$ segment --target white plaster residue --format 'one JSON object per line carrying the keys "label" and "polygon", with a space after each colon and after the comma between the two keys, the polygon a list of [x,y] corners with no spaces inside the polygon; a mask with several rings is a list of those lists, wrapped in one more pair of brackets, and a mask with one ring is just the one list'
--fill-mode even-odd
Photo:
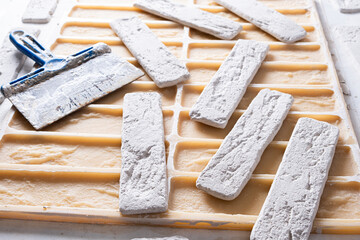
{"label": "white plaster residue", "polygon": [[125,60],[111,53],[105,53],[110,49],[105,43],[99,43],[94,46],[94,51],[97,51],[99,55],[91,59],[84,59],[87,55],[69,58],[68,66],[54,71],[45,71],[41,73],[36,77],[26,82],[12,85],[8,85],[3,88],[4,93],[35,129],[39,129],[102,97],[142,76],[143,72]]}
{"label": "white plaster residue", "polygon": [[360,69],[360,26],[336,26],[333,31],[337,38],[337,39],[341,39],[341,42],[345,43],[348,55],[353,57],[353,58],[357,63]]}

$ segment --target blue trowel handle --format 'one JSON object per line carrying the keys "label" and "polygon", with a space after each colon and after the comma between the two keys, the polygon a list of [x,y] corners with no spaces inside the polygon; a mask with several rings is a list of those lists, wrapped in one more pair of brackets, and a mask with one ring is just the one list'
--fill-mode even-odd
{"label": "blue trowel handle", "polygon": [[42,66],[51,59],[54,58],[53,54],[48,50],[43,47],[34,37],[21,30],[15,30],[11,32],[9,36],[10,40],[17,49],[27,56],[32,59],[38,64]]}

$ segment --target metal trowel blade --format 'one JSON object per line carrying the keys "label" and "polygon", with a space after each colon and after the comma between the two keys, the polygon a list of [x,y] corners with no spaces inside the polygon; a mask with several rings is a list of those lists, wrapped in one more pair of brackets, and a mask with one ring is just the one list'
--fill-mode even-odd
{"label": "metal trowel blade", "polygon": [[[14,105],[32,125],[36,129],[40,129],[58,120],[63,117],[88,104],[127,84],[144,75],[142,71],[125,60],[109,52],[86,61],[77,66],[61,71],[54,76],[49,77],[44,73],[44,78],[38,83],[20,91],[15,91],[8,97]],[[41,77],[41,73],[36,77]]]}

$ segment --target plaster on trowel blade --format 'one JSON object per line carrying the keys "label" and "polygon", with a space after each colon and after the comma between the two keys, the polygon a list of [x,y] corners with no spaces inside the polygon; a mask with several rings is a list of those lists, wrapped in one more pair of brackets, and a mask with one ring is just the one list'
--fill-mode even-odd
{"label": "plaster on trowel blade", "polygon": [[[108,51],[91,59],[84,59],[84,61],[76,64],[70,64],[64,69],[41,73],[37,77],[41,79],[30,86],[20,86],[20,90],[12,89],[12,93],[7,96],[15,106],[31,124],[36,129],[40,129],[52,123],[84,106],[127,84],[144,75],[142,71],[123,59],[114,55]],[[109,47],[102,43],[94,45],[94,48],[99,47]]]}

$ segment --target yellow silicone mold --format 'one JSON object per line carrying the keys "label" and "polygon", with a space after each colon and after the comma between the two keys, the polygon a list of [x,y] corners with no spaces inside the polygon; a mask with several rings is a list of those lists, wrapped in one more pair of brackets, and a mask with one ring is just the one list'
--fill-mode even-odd
{"label": "yellow silicone mold", "polygon": [[[188,81],[175,87],[160,89],[146,76],[80,110],[42,130],[36,132],[17,111],[11,109],[4,122],[0,148],[0,217],[45,220],[102,223],[136,223],[182,227],[250,230],[262,206],[280,162],[290,136],[298,118],[308,117],[328,122],[340,127],[340,137],[331,169],[314,225],[314,233],[360,234],[360,206],[359,149],[319,19],[313,2],[305,0],[260,0],[264,3],[291,18],[304,27],[308,34],[305,39],[294,44],[283,44],[244,20],[236,16],[210,0],[176,0],[243,23],[244,30],[231,41],[220,40],[203,33],[147,13],[132,7],[133,0],[79,0],[64,20],[59,36],[52,46],[52,50],[58,55],[69,55],[100,41],[110,45],[113,51],[137,66],[137,62],[108,25],[114,18],[139,16],[172,52],[186,63],[191,75]],[[121,151],[122,104],[124,94],[138,91],[156,91],[162,96],[166,140],[169,187],[169,209],[166,213],[135,216],[122,216],[118,209],[119,179],[121,163]],[[206,194],[195,187],[196,178],[220,146],[221,142],[258,92],[265,87],[294,95],[295,100],[291,110],[278,134],[265,151],[251,179],[238,198],[232,201],[219,200]],[[203,89],[217,70],[237,39],[249,39],[268,42],[271,48],[267,57],[225,129],[218,129],[190,120],[189,111]]]}

